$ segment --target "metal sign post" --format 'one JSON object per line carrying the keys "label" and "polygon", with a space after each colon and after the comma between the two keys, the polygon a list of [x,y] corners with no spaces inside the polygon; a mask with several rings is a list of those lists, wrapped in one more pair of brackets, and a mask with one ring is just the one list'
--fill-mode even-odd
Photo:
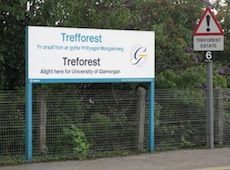
{"label": "metal sign post", "polygon": [[223,51],[224,49],[224,32],[219,22],[213,13],[211,8],[207,7],[204,12],[193,34],[193,43],[194,51],[205,51],[206,53],[205,58],[205,62],[207,62],[207,145],[210,149],[214,148],[214,126],[213,105],[213,56],[211,51]]}
{"label": "metal sign post", "polygon": [[213,149],[214,147],[214,124],[213,107],[213,65],[212,56],[212,52],[208,51],[209,52],[206,52],[205,60],[207,63],[207,142],[208,148]]}

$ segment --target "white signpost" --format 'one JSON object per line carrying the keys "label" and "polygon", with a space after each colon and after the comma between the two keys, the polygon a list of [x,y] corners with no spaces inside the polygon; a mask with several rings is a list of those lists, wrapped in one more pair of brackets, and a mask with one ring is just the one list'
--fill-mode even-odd
{"label": "white signpost", "polygon": [[154,32],[148,31],[137,31],[90,29],[68,28],[52,27],[54,28],[46,27],[28,26],[28,77],[32,82],[53,81],[63,79],[67,80],[80,79],[132,79],[130,78],[141,79],[154,78],[155,60],[154,56],[155,52],[154,37]]}
{"label": "white signpost", "polygon": [[26,29],[26,109],[26,157],[30,162],[32,159],[32,89],[33,84],[44,83],[97,83],[148,82],[150,83],[149,94],[149,150],[151,153],[154,149],[154,88],[155,66],[155,33],[152,31],[137,31],[117,30],[95,29],[64,28],[62,27],[50,27],[28,26]]}
{"label": "white signpost", "polygon": [[214,130],[213,105],[213,63],[212,59],[213,59],[212,51],[223,51],[224,49],[224,32],[219,22],[213,13],[210,7],[207,7],[204,12],[193,34],[193,41],[194,51],[206,51],[205,60],[207,63],[207,144],[209,148],[214,148]]}

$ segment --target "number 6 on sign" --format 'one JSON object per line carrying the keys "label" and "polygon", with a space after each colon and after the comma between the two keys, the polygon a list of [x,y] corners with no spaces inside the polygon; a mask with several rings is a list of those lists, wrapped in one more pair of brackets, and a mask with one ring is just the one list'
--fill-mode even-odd
{"label": "number 6 on sign", "polygon": [[205,59],[210,61],[211,59],[212,61],[212,53],[213,52],[210,51],[206,52]]}

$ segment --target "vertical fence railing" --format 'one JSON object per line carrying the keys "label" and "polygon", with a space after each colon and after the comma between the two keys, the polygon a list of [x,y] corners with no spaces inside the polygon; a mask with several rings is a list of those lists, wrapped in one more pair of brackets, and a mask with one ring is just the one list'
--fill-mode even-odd
{"label": "vertical fence railing", "polygon": [[[35,90],[33,96],[33,152],[35,156],[53,155],[72,156],[80,153],[76,150],[82,149],[81,153],[94,154],[111,151],[145,151],[148,147],[148,108],[148,96],[145,96],[146,101],[143,101],[143,95],[138,94],[136,90],[130,91],[124,90],[98,91],[58,90],[37,91]],[[206,119],[205,92],[201,90],[180,90],[156,89],[155,94],[155,145],[157,150],[165,150],[181,148],[197,148],[206,147]],[[0,161],[13,157],[25,158],[25,96],[24,91],[0,91]],[[218,89],[214,91],[214,110],[215,142],[215,146],[229,146],[230,142],[230,89]],[[84,144],[89,147],[84,148],[78,147],[78,143],[74,142],[74,135],[83,135],[82,139]],[[138,113],[138,108],[144,112],[144,117]]]}

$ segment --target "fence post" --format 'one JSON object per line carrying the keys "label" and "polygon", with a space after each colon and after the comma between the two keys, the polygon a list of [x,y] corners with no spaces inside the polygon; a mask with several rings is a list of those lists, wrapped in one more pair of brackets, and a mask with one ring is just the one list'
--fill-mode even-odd
{"label": "fence post", "polygon": [[138,150],[141,151],[144,149],[144,133],[145,117],[145,104],[146,94],[146,90],[142,87],[138,87],[137,92],[137,115],[138,129],[137,140]]}
{"label": "fence post", "polygon": [[45,96],[46,92],[44,90],[40,90],[39,95],[40,112],[40,153],[45,153],[47,148],[46,147],[46,129],[47,115],[47,111],[46,98],[46,94]]}
{"label": "fence post", "polygon": [[26,160],[28,161],[32,161],[33,153],[33,151],[32,146],[33,148],[32,141],[32,102],[33,104],[32,99],[32,83],[29,82],[29,80],[26,80],[26,144],[25,142]]}
{"label": "fence post", "polygon": [[218,143],[219,145],[223,145],[223,141],[224,127],[224,108],[223,93],[222,89],[217,89],[217,104],[218,120]]}

